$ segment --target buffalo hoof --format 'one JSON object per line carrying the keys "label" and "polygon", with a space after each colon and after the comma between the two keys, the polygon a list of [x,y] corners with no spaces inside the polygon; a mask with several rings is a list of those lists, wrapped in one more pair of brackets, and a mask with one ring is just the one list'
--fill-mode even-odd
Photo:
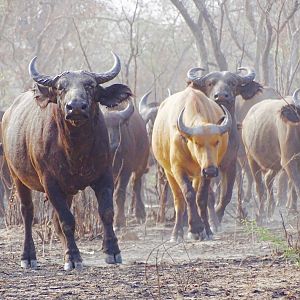
{"label": "buffalo hoof", "polygon": [[32,269],[36,269],[37,267],[37,260],[21,260],[21,267],[25,269],[32,268]]}
{"label": "buffalo hoof", "polygon": [[170,239],[170,243],[182,243],[184,241],[183,236],[180,235],[176,236],[172,235]]}
{"label": "buffalo hoof", "polygon": [[116,224],[113,228],[114,232],[119,233],[121,230],[121,226],[117,225]]}
{"label": "buffalo hoof", "polygon": [[82,262],[77,262],[67,261],[69,262],[65,262],[64,266],[64,270],[66,271],[70,271],[74,269],[79,270],[77,271],[81,271],[83,268],[83,266]]}
{"label": "buffalo hoof", "polygon": [[118,254],[106,254],[105,262],[108,264],[117,264],[117,263],[121,264],[122,262],[122,257],[120,253]]}
{"label": "buffalo hoof", "polygon": [[213,240],[213,233],[208,233],[210,234],[205,234],[205,238],[203,239],[208,240]]}
{"label": "buffalo hoof", "polygon": [[200,237],[199,233],[196,233],[188,232],[187,237],[188,240],[199,240],[200,238]]}
{"label": "buffalo hoof", "polygon": [[298,213],[297,209],[293,208],[289,208],[288,211],[288,217],[294,217],[298,216],[299,212]]}
{"label": "buffalo hoof", "polygon": [[136,220],[137,224],[141,225],[144,224],[146,219],[144,218],[140,218],[136,217]]}

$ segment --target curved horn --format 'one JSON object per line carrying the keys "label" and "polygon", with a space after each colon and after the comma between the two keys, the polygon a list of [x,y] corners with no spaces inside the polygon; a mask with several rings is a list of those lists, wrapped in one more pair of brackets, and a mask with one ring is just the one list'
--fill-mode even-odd
{"label": "curved horn", "polygon": [[88,72],[93,75],[97,83],[100,84],[107,82],[115,78],[119,73],[121,69],[121,65],[120,58],[113,52],[111,52],[114,58],[114,64],[112,68],[108,71],[104,73],[100,73]]}
{"label": "curved horn", "polygon": [[232,125],[232,118],[230,114],[226,108],[222,105],[221,106],[222,108],[225,113],[225,117],[221,124],[220,125],[212,124],[202,125],[204,126],[190,127],[186,126],[183,122],[183,115],[185,108],[182,109],[178,118],[177,123],[177,127],[180,132],[184,134],[189,136],[200,135],[204,134],[204,128],[208,129],[209,130],[211,134],[219,134],[221,135],[227,132],[231,129]]}
{"label": "curved horn", "polygon": [[188,73],[187,71],[187,77],[190,81],[194,82],[196,79],[197,81],[202,77],[197,76],[197,73],[200,71],[205,71],[205,69],[199,67],[196,67],[194,68],[189,69]]}
{"label": "curved horn", "polygon": [[300,108],[300,88],[298,89],[296,89],[293,94],[292,98],[294,103],[297,108]]}
{"label": "curved horn", "polygon": [[54,76],[56,77],[45,75],[43,75],[38,72],[35,65],[36,63],[37,57],[35,56],[31,61],[28,68],[29,73],[32,79],[36,82],[40,84],[45,86],[52,87],[59,76]]}
{"label": "curved horn", "polygon": [[132,102],[133,101],[128,101],[128,105],[127,106],[124,110],[120,111],[118,111],[116,112],[122,121],[125,122],[130,118],[134,111],[134,106]]}
{"label": "curved horn", "polygon": [[222,108],[225,114],[225,118],[224,119],[220,125],[217,125],[220,131],[220,133],[221,135],[227,132],[231,129],[232,125],[232,118],[229,112],[226,108],[225,106],[221,105]]}
{"label": "curved horn", "polygon": [[199,135],[203,132],[202,130],[202,126],[192,128],[185,125],[183,121],[183,115],[185,110],[185,106],[181,111],[179,116],[177,120],[177,127],[179,131],[185,135],[192,136],[197,134]]}
{"label": "curved horn", "polygon": [[144,95],[142,97],[139,103],[139,113],[141,114],[143,110],[148,108],[147,105],[148,96],[153,92],[151,91],[148,92]]}
{"label": "curved horn", "polygon": [[247,84],[252,81],[253,81],[256,75],[255,70],[251,68],[247,67],[241,67],[237,69],[240,71],[247,71],[247,74],[242,76],[243,75],[237,74],[240,78],[242,80],[242,84]]}

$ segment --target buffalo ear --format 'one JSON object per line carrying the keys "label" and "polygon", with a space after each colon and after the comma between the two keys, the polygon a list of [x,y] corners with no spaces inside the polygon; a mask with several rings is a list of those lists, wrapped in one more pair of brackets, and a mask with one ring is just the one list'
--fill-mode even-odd
{"label": "buffalo ear", "polygon": [[257,93],[262,92],[263,86],[259,83],[255,81],[252,81],[244,85],[239,85],[237,90],[237,94],[240,94],[244,100],[248,100],[253,98]]}
{"label": "buffalo ear", "polygon": [[45,108],[48,104],[49,102],[56,103],[57,103],[56,95],[51,87],[46,87],[42,85],[40,85],[36,83],[33,88],[34,98],[39,106],[42,108]]}
{"label": "buffalo ear", "polygon": [[206,88],[205,84],[201,85],[199,83],[190,81],[189,79],[187,82],[187,86],[189,86],[195,89],[199,90],[205,94],[206,94],[207,90],[206,92]]}
{"label": "buffalo ear", "polygon": [[133,95],[129,87],[125,85],[121,84],[114,84],[105,88],[104,88],[100,86],[99,85],[96,97],[96,101],[103,105],[107,106],[108,107],[113,107],[126,100]]}

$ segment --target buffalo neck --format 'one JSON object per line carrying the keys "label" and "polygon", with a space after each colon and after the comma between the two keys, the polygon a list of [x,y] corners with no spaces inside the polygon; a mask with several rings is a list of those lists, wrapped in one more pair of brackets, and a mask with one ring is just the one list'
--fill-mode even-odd
{"label": "buffalo neck", "polygon": [[70,124],[64,117],[63,113],[56,109],[56,120],[58,131],[58,139],[69,161],[82,161],[89,157],[92,151],[96,138],[96,127],[98,123],[98,114],[97,110],[92,113],[86,123],[81,126],[76,127]]}

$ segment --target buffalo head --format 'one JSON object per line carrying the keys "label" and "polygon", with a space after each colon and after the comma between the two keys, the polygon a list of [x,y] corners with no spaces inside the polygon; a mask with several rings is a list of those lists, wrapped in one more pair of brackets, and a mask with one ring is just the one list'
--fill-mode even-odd
{"label": "buffalo head", "polygon": [[203,92],[211,99],[215,100],[218,104],[222,104],[230,110],[234,105],[235,101],[235,97],[241,93],[241,88],[245,85],[249,83],[254,80],[255,76],[255,71],[249,68],[239,68],[239,70],[243,70],[247,71],[247,75],[243,75],[229,72],[230,71],[217,72],[212,72],[203,76],[198,76],[197,73],[204,70],[201,68],[193,68],[188,71],[187,76],[190,82],[192,82],[196,88],[200,89]]}
{"label": "buffalo head", "polygon": [[225,117],[218,123],[222,123],[220,125],[214,124],[205,124],[195,127],[189,127],[183,123],[183,116],[185,109],[184,107],[178,118],[177,123],[177,128],[180,134],[186,139],[187,145],[191,154],[197,161],[202,171],[202,176],[208,178],[214,177],[218,176],[218,167],[220,160],[219,153],[221,152],[219,148],[222,140],[222,135],[228,132],[232,125],[232,119],[230,114],[227,109],[223,105],[222,107],[225,113]]}
{"label": "buffalo head", "polygon": [[126,124],[134,112],[134,107],[131,101],[129,101],[127,107],[123,110],[119,111],[115,110],[106,110],[104,113],[105,122],[108,130],[110,142],[110,147],[113,154],[116,150],[117,150],[120,145],[122,140],[121,127],[126,125]]}
{"label": "buffalo head", "polygon": [[114,106],[130,97],[132,93],[127,86],[119,84],[115,84],[105,88],[101,87],[100,85],[113,79],[117,76],[121,68],[120,60],[117,55],[113,54],[115,62],[113,66],[108,72],[100,73],[96,73],[85,71],[67,71],[55,76],[51,76],[40,74],[37,70],[35,65],[36,61],[36,57],[33,58],[29,65],[29,74],[36,83],[34,89],[34,96],[39,106],[43,108],[47,106],[49,102],[57,104],[61,113],[63,114],[65,120],[74,126],[80,126],[84,124],[91,118],[98,107],[98,102],[107,106]]}
{"label": "buffalo head", "polygon": [[139,103],[139,112],[146,124],[147,124],[150,120],[153,124],[156,117],[159,105],[160,104],[154,103],[152,103],[148,104],[148,98],[151,93],[151,91],[149,91],[142,97]]}
{"label": "buffalo head", "polygon": [[159,105],[159,103],[148,103],[148,98],[151,93],[151,91],[149,91],[142,97],[139,103],[139,112],[141,116],[145,122],[146,123],[147,131],[149,138],[151,139],[153,127],[154,122],[158,111]]}

